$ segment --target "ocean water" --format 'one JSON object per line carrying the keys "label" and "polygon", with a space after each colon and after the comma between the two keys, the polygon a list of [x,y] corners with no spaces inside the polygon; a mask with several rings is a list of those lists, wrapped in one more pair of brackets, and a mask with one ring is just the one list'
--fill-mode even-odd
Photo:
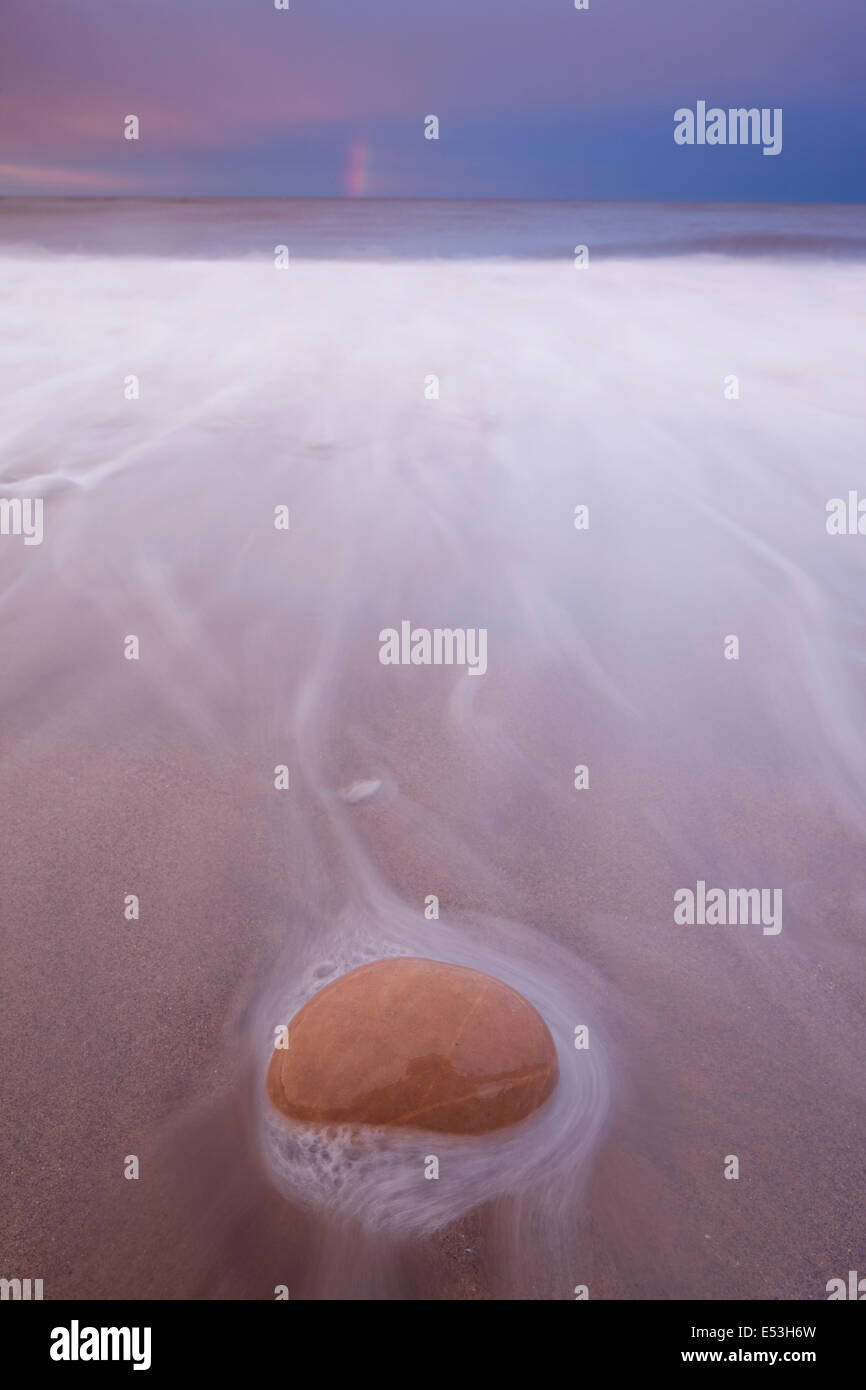
{"label": "ocean water", "polygon": [[[863,850],[866,837],[866,536],[827,533],[830,499],[865,498],[866,210],[856,207],[8,200],[0,206],[2,498],[44,498],[43,543],[0,536],[5,848],[0,893],[20,1001],[8,1023],[17,1072],[13,1118],[32,1162],[59,1152],[61,1178],[36,1215],[27,1164],[18,1169],[16,1249],[69,1292],[257,1297],[272,1250],[236,1172],[238,1134],[268,1191],[316,1231],[281,1247],[300,1297],[408,1297],[422,1277],[438,1296],[561,1298],[588,1282],[592,1297],[822,1297],[826,1280],[846,1270],[863,1135]],[[263,1081],[273,1028],[329,979],[367,958],[421,954],[487,969],[527,993],[553,1029],[564,1080],[550,1105],[514,1133],[441,1143],[445,1178],[419,1182],[429,1135],[354,1141],[292,1132],[267,1112]],[[146,1191],[126,1217],[80,1175],[110,1141],[121,1154],[187,1116],[182,1158],[202,1162],[195,1116],[217,1094],[241,1114],[209,1146],[208,1217],[189,1225],[181,1273],[163,1244],[141,1266],[129,1256],[167,1209]],[[488,673],[379,664],[379,632],[406,619],[421,627],[486,627]],[[783,930],[676,925],[673,894],[697,884],[783,889]],[[134,890],[148,907],[118,952],[119,901]],[[354,805],[341,792],[361,779],[383,790]],[[724,1182],[723,1159],[740,1154],[744,1180]],[[467,1266],[469,1219],[485,1264]],[[275,766],[290,768],[290,791],[274,790]],[[427,894],[440,897],[440,921],[424,919]],[[587,1055],[572,1046],[579,1024],[591,1030]],[[128,635],[140,638],[140,662],[123,659]],[[48,1056],[39,1040],[51,1026],[62,1044]],[[574,269],[575,245],[590,246],[589,268]],[[289,507],[289,531],[274,529],[275,507]],[[277,244],[289,245],[289,269],[274,269]],[[589,789],[574,789],[575,766],[589,767]]]}
{"label": "ocean water", "polygon": [[866,229],[860,205],[710,204],[421,200],[25,198],[0,199],[0,243],[8,255],[44,251],[70,255],[137,255],[191,260],[259,258],[265,245],[288,244],[292,257],[317,260],[473,259],[485,258],[557,260],[570,257],[576,244],[589,245],[594,256],[693,254],[714,251],[738,255],[817,254],[827,257],[862,257],[866,252]]}

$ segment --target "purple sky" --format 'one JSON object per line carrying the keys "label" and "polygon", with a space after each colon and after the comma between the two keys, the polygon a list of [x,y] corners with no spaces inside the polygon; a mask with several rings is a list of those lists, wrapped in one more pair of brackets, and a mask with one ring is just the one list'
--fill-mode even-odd
{"label": "purple sky", "polygon": [[[586,13],[574,10],[573,0],[293,0],[287,13],[264,0],[2,0],[0,28],[0,193],[326,196],[637,197],[864,199],[866,0],[592,0]],[[673,146],[673,110],[700,99],[712,104],[784,107],[786,127],[783,155],[762,160],[759,150],[694,151]],[[123,117],[134,112],[142,122],[139,142],[122,139]],[[440,141],[423,140],[423,119],[432,112],[441,119]]]}

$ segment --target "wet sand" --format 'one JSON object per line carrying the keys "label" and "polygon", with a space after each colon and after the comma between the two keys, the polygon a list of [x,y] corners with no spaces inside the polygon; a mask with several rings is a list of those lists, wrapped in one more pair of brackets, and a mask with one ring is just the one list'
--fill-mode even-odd
{"label": "wet sand", "polygon": [[[249,1097],[263,1076],[237,1062],[246,1055],[244,1007],[279,954],[286,894],[286,846],[269,822],[268,795],[251,786],[243,767],[206,757],[93,747],[70,760],[68,743],[22,763],[19,780],[4,779],[21,827],[6,839],[2,899],[23,925],[11,952],[4,1000],[6,1087],[4,1227],[10,1267],[40,1271],[51,1297],[268,1297],[283,1282],[295,1297],[563,1298],[577,1282],[604,1298],[820,1298],[824,1270],[857,1265],[861,1104],[857,1088],[857,927],[846,906],[856,896],[855,849],[838,824],[815,825],[755,788],[748,822],[731,809],[721,819],[731,855],[753,856],[758,836],[786,882],[804,882],[797,923],[785,924],[790,957],[762,971],[720,937],[695,941],[688,953],[662,915],[667,873],[662,836],[611,856],[609,835],[596,830],[583,851],[581,876],[563,873],[566,834],[533,818],[533,831],[499,846],[503,903],[594,962],[606,978],[607,998],[593,1003],[616,1040],[618,1096],[582,1209],[573,1212],[571,1265],[553,1268],[548,1250],[529,1240],[512,1264],[497,1209],[476,1211],[439,1236],[394,1245],[359,1269],[349,1236],[344,1284],[320,1250],[325,1234],[273,1192],[256,1149]],[[443,904],[459,904],[461,875],[454,844],[400,844],[397,802],[389,809],[360,808],[367,839],[408,897],[419,879],[437,885]],[[592,907],[613,876],[633,879],[632,896],[619,911]],[[141,923],[121,921],[122,892],[143,882]],[[722,1186],[723,1157],[738,1153],[743,1177]],[[602,793],[597,811],[615,826],[621,806]],[[128,1153],[141,1156],[141,1180],[122,1179]],[[807,887],[830,870],[839,886],[819,895]],[[291,913],[309,921],[316,904],[296,900]],[[660,907],[655,925],[645,910],[653,894]],[[787,826],[783,850],[773,833],[780,820]]]}
{"label": "wet sand", "polygon": [[[255,267],[121,261],[26,263],[18,295],[33,317],[21,373],[43,367],[46,393],[14,444],[13,489],[47,498],[43,546],[2,538],[2,821],[3,1274],[44,1279],[46,1298],[270,1298],[280,1283],[296,1298],[561,1299],[586,1283],[592,1298],[825,1298],[826,1280],[862,1266],[864,799],[864,538],[826,536],[824,502],[861,481],[863,345],[855,330],[866,283],[860,266],[700,259],[609,263],[592,282],[550,265],[301,266],[285,307]],[[609,1084],[591,1157],[572,1189],[559,1166],[427,1233],[372,1235],[289,1201],[274,1180],[257,1128],[268,1036],[262,1002],[274,981],[338,959],[341,913],[360,900],[372,917],[397,903],[436,950],[465,934],[483,948],[522,930],[581,968],[573,1022],[589,1022]],[[487,627],[489,673],[380,666],[378,631],[408,618],[420,625]],[[695,883],[783,888],[784,930],[674,924],[673,893]],[[388,794],[349,806],[336,793],[359,778],[384,778]],[[142,401],[123,403],[117,384],[127,369],[142,372]],[[423,375],[441,371],[443,399],[424,401]],[[719,382],[738,369],[742,400],[724,401]],[[291,531],[273,531],[276,504],[291,506]],[[440,896],[441,925],[422,916],[426,894]],[[141,895],[141,920],[123,920],[127,892]],[[126,634],[140,636],[141,661],[122,659]],[[571,525],[579,502],[592,507],[588,533]],[[740,635],[741,660],[723,660],[727,633]],[[575,764],[590,766],[590,789],[573,790]],[[291,790],[274,791],[273,768],[290,767]],[[127,1154],[140,1156],[140,1180],[123,1179]],[[722,1176],[730,1154],[740,1157],[739,1180]],[[63,289],[59,311],[38,297]]]}

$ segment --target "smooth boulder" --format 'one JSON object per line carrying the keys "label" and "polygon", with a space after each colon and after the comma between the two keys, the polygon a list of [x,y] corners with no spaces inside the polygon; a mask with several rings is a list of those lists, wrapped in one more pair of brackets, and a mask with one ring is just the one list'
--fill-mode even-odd
{"label": "smooth boulder", "polygon": [[303,1123],[406,1127],[463,1134],[480,1134],[517,1123],[541,1106],[554,1090],[559,1076],[556,1049],[544,1020],[522,995],[495,977],[467,968],[425,959],[398,957],[359,967],[325,987],[302,1007],[288,1028],[288,1048],[275,1048],[267,1073],[267,1091],[272,1104],[289,1118]]}

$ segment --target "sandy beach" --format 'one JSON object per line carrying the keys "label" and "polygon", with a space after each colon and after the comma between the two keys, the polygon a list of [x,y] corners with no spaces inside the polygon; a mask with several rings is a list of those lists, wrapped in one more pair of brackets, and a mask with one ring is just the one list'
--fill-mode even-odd
{"label": "sandy beach", "polygon": [[[275,272],[270,223],[256,248],[202,258],[93,248],[83,228],[66,251],[17,219],[0,246],[12,332],[1,352],[4,449],[0,498],[45,498],[42,544],[0,535],[2,1103],[0,1208],[7,1270],[44,1280],[46,1298],[272,1299],[279,1283],[300,1299],[570,1299],[581,1284],[593,1299],[824,1299],[827,1280],[862,1267],[864,925],[866,536],[827,534],[827,501],[866,487],[862,448],[866,266],[862,209],[838,229],[848,250],[816,250],[805,210],[791,210],[788,225],[809,254],[774,250],[775,221],[758,254],[723,251],[611,252],[578,274],[567,240],[560,256],[498,251],[465,255],[301,258]],[[264,1078],[275,1018],[322,982],[371,957],[422,954],[510,974],[549,1018],[565,1078],[560,1107],[508,1149],[456,1147],[444,1177],[408,1196],[396,1150],[333,1193],[311,1159],[277,1165],[264,1130]],[[425,628],[485,628],[488,671],[381,664],[379,633],[406,620]],[[783,926],[676,924],[673,895],[697,885],[783,890]],[[670,242],[719,238],[718,217],[671,211]],[[589,1026],[591,1072],[571,1041],[575,1026]],[[362,779],[382,785],[355,805],[339,793]],[[127,1155],[140,1158],[139,1180],[124,1179]],[[424,918],[426,895],[439,897],[439,920]],[[126,894],[140,898],[138,920],[124,917]]]}

